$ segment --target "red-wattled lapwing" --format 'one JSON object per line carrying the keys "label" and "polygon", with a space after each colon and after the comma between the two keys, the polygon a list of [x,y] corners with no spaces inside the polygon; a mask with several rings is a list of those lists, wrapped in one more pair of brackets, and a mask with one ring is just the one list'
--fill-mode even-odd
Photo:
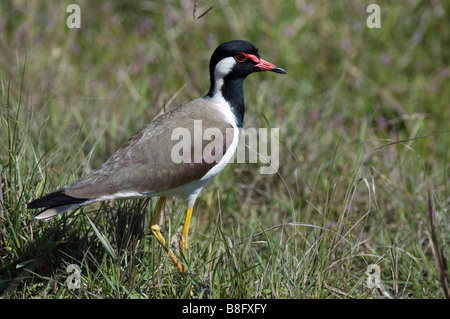
{"label": "red-wattled lapwing", "polygon": [[[181,273],[185,273],[185,267],[167,246],[158,226],[160,214],[167,196],[175,196],[184,200],[188,206],[180,240],[181,254],[186,255],[188,231],[195,200],[202,188],[223,169],[235,152],[243,122],[245,108],[244,104],[243,83],[245,78],[253,72],[268,71],[285,74],[284,70],[260,58],[257,49],[248,41],[236,40],[221,44],[214,52],[210,61],[210,88],[208,94],[161,115],[132,137],[113,155],[101,166],[86,176],[59,190],[29,203],[27,209],[45,208],[34,217],[38,219],[48,219],[66,211],[94,202],[119,198],[160,197],[150,222],[150,230],[169,255]],[[183,132],[188,134],[184,138],[191,142],[194,135],[193,145],[189,145],[192,152],[183,148],[183,155],[191,154],[187,160],[180,161],[179,156],[182,151],[176,147]],[[200,144],[200,152],[195,144],[197,140]],[[200,129],[200,134],[193,132]],[[215,143],[211,144],[212,135]],[[204,134],[210,136],[203,139]]]}

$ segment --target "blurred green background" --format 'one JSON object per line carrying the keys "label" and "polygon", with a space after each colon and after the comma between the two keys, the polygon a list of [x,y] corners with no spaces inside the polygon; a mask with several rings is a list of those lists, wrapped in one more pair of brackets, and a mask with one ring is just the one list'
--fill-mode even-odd
{"label": "blurred green background", "polygon": [[[187,1],[13,1],[0,2],[0,187],[0,295],[9,298],[48,297],[52,298],[135,297],[172,298],[189,296],[190,289],[200,282],[209,287],[213,298],[381,298],[387,295],[397,298],[444,298],[447,264],[438,259],[450,255],[448,161],[450,107],[450,1]],[[206,94],[209,86],[208,59],[218,44],[235,38],[254,42],[263,58],[287,70],[287,76],[261,73],[250,76],[244,84],[246,107],[244,127],[280,127],[280,166],[277,175],[260,175],[259,164],[231,164],[203,190],[194,210],[189,261],[192,273],[188,281],[178,278],[166,256],[150,237],[144,225],[140,236],[135,233],[133,216],[151,212],[151,206],[137,201],[122,201],[84,208],[85,214],[71,214],[46,224],[34,221],[25,207],[29,201],[61,187],[106,161],[127,139],[164,110]],[[173,202],[166,210],[165,235],[174,235],[181,222],[182,203]],[[82,289],[67,289],[65,263],[79,263],[83,271]],[[81,29],[68,29],[66,7],[73,2],[81,7]],[[382,288],[373,290],[366,286],[368,264],[380,265]],[[368,28],[366,7],[373,2],[381,7],[381,28]],[[429,198],[434,206],[430,224]],[[108,253],[109,243],[115,254]]]}

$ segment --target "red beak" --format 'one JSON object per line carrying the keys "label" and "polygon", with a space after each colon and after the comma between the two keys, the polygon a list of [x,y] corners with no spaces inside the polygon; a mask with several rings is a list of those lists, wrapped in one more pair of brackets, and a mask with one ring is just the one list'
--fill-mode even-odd
{"label": "red beak", "polygon": [[276,73],[285,74],[287,74],[285,70],[275,65],[252,54],[248,54],[243,52],[239,52],[238,55],[243,55],[242,60],[237,60],[236,56],[235,58],[238,62],[242,62],[246,60],[247,58],[251,59],[254,63],[257,63],[253,66],[258,70],[255,71],[271,71]]}
{"label": "red beak", "polygon": [[265,60],[261,59],[259,61],[254,67],[258,68],[262,71],[270,71],[283,74],[286,74],[286,71],[283,69]]}

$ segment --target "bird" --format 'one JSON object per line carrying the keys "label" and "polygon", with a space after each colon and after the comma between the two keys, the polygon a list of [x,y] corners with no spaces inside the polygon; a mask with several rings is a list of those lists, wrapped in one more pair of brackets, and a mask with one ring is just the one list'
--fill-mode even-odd
{"label": "bird", "polygon": [[168,111],[156,118],[134,135],[103,164],[83,177],[56,191],[28,203],[27,209],[41,209],[34,217],[37,220],[48,220],[60,214],[94,202],[124,198],[136,198],[159,197],[149,224],[150,230],[182,275],[186,273],[186,266],[167,245],[159,226],[160,215],[167,197],[175,197],[184,201],[187,207],[183,226],[179,241],[181,256],[185,259],[188,247],[188,235],[194,204],[202,188],[215,176],[222,171],[235,152],[243,124],[245,110],[243,84],[246,77],[254,72],[269,71],[281,74],[286,74],[285,70],[261,58],[257,48],[250,42],[243,40],[232,40],[219,45],[212,54],[209,65],[210,87],[206,95]]}

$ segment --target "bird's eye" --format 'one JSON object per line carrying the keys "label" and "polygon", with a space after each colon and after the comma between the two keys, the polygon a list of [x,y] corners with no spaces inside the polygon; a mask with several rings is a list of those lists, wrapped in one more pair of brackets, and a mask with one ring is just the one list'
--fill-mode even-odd
{"label": "bird's eye", "polygon": [[234,57],[236,61],[241,63],[247,60],[247,55],[244,53],[241,52],[237,53]]}

